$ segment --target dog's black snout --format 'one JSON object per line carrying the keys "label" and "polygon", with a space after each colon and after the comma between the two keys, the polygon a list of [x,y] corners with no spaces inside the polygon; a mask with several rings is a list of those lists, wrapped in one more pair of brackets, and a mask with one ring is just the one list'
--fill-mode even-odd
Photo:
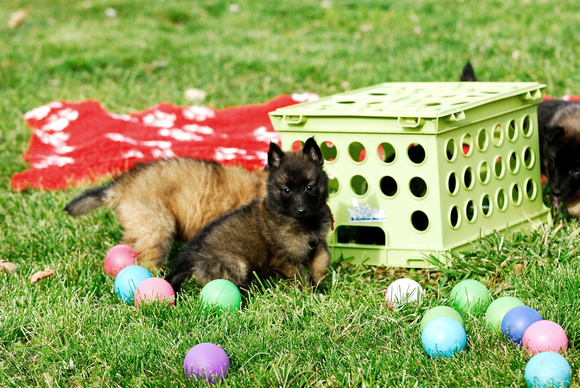
{"label": "dog's black snout", "polygon": [[296,213],[300,216],[302,216],[306,215],[307,211],[305,208],[304,208],[301,207],[296,209]]}
{"label": "dog's black snout", "polygon": [[562,192],[561,188],[557,187],[551,189],[552,195],[557,197],[561,196]]}

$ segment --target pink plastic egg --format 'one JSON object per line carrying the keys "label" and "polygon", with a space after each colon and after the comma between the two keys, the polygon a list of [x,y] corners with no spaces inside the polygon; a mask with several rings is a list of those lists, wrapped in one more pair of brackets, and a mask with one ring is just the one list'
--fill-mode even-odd
{"label": "pink plastic egg", "polygon": [[111,276],[116,277],[119,272],[126,267],[133,265],[135,265],[135,259],[138,254],[132,251],[132,248],[126,245],[119,244],[115,246],[108,251],[104,260],[104,265],[105,271],[111,275]]}
{"label": "pink plastic egg", "polygon": [[524,333],[522,340],[523,348],[527,350],[529,355],[534,355],[541,352],[551,351],[554,352],[562,353],[567,350],[568,340],[565,332],[560,325],[552,321],[546,320],[542,320],[534,323],[529,326]]}
{"label": "pink plastic egg", "polygon": [[166,299],[169,305],[174,305],[175,301],[175,293],[171,285],[164,279],[156,277],[152,277],[142,281],[137,287],[134,294],[135,306],[139,307],[140,303],[155,301],[160,303]]}

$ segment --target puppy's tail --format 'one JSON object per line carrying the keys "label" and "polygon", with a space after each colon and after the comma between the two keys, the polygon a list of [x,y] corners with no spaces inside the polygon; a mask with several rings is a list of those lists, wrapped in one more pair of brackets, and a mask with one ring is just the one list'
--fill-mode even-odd
{"label": "puppy's tail", "polygon": [[65,206],[64,210],[71,216],[78,216],[87,214],[91,211],[108,204],[108,192],[111,186],[103,186],[101,187],[91,188],[84,191]]}

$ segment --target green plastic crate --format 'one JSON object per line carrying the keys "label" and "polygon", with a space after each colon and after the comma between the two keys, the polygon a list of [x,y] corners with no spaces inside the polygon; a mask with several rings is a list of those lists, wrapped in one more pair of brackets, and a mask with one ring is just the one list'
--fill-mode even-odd
{"label": "green plastic crate", "polygon": [[408,267],[430,267],[425,255],[433,255],[445,263],[448,251],[470,250],[475,240],[496,231],[518,230],[537,222],[551,222],[549,209],[542,202],[541,177],[536,109],[542,98],[541,89],[545,86],[537,83],[458,83],[385,83],[279,109],[269,114],[274,128],[280,132],[284,149],[298,148],[309,137],[314,135],[323,152],[326,170],[331,178],[329,204],[335,219],[335,228],[329,236],[329,245],[333,258],[352,258],[369,264]]}

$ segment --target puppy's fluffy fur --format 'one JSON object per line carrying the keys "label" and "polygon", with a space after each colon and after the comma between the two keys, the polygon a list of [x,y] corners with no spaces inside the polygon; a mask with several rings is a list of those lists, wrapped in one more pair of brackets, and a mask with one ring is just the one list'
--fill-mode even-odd
{"label": "puppy's fluffy fur", "polygon": [[188,241],[207,223],[227,212],[265,194],[267,173],[263,171],[250,172],[240,167],[224,167],[218,163],[184,158],[179,158],[138,165],[127,173],[120,176],[107,185],[86,190],[68,204],[64,209],[72,216],[82,215],[100,207],[107,206],[115,209],[120,223],[124,229],[122,243],[131,246],[138,254],[137,263],[151,269],[160,267],[168,255],[174,240]]}
{"label": "puppy's fluffy fur", "polygon": [[549,184],[551,193],[559,199],[571,215],[580,218],[580,103],[557,100],[549,100],[541,103],[538,108],[538,122],[540,134],[540,139],[542,171],[546,176]]}
{"label": "puppy's fluffy fur", "polygon": [[328,195],[328,177],[322,168],[323,158],[320,149],[311,137],[300,151],[285,153],[273,142],[270,147],[268,157],[269,174],[266,195],[209,223],[191,240],[175,262],[166,278],[176,291],[182,283],[193,274],[202,285],[212,280],[220,278],[229,280],[246,290],[256,275],[262,279],[275,275],[304,281],[308,279],[305,267],[310,267],[310,283],[316,287],[327,274],[330,258],[326,240],[331,224],[331,214],[326,202]]}

